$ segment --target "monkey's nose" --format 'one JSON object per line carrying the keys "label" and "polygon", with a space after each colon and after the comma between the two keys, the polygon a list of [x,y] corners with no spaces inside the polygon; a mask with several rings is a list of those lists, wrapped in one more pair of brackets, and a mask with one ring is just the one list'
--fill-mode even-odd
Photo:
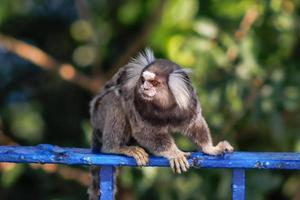
{"label": "monkey's nose", "polygon": [[143,89],[145,90],[149,90],[151,87],[151,85],[146,82],[143,84]]}

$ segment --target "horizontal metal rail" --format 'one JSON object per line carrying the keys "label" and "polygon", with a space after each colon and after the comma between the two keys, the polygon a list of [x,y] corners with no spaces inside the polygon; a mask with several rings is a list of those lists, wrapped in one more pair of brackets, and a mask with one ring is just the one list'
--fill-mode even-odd
{"label": "horizontal metal rail", "polygon": [[[92,152],[90,149],[78,148],[64,148],[47,144],[41,144],[33,147],[31,146],[0,146],[0,162],[27,163],[55,164],[78,165],[97,165],[101,166],[100,183],[101,192],[100,199],[113,199],[113,167],[120,166],[138,166],[133,158],[121,155],[112,154],[96,153]],[[232,188],[232,199],[237,200],[243,200],[245,195],[245,169],[283,169],[300,170],[300,153],[247,152],[240,152],[228,153],[217,156],[210,156],[199,152],[196,152],[191,154],[190,158],[188,160],[191,166],[198,168],[229,168],[233,169]],[[166,167],[169,166],[168,160],[162,157],[150,156],[148,166]]]}

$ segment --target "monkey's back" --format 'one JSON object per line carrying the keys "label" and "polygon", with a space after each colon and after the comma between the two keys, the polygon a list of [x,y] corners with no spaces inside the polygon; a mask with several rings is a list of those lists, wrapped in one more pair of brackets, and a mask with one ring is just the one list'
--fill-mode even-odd
{"label": "monkey's back", "polygon": [[121,104],[121,99],[120,95],[117,94],[115,90],[108,91],[108,92],[104,90],[104,91],[100,92],[97,96],[95,96],[91,102],[91,122],[93,127],[102,131],[104,127],[107,122],[107,118],[111,118],[110,115],[114,116],[119,115],[117,116],[122,116],[124,113]]}

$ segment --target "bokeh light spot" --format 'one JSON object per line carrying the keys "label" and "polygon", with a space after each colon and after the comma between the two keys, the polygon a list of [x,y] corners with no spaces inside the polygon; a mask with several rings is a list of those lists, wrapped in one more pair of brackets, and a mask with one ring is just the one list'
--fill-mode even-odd
{"label": "bokeh light spot", "polygon": [[71,65],[67,64],[63,64],[59,70],[59,75],[60,73],[61,77],[67,80],[69,80],[73,78],[74,78],[75,74],[75,71]]}
{"label": "bokeh light spot", "polygon": [[81,46],[75,49],[75,50],[72,57],[73,57],[74,62],[80,66],[83,67],[90,65],[95,61],[96,57],[96,51],[94,47],[86,45],[87,46]]}
{"label": "bokeh light spot", "polygon": [[90,40],[93,34],[93,32],[92,27],[90,23],[84,20],[80,20],[76,21],[71,25],[70,30],[72,36],[75,40],[80,41],[86,41]]}

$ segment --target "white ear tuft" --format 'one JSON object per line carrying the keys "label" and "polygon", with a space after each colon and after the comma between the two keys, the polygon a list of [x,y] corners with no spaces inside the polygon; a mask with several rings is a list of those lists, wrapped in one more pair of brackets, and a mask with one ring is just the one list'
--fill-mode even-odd
{"label": "white ear tuft", "polygon": [[155,58],[153,52],[150,48],[145,48],[145,50],[139,53],[137,57],[132,59],[133,60],[137,63],[145,67],[146,66],[155,60]]}
{"label": "white ear tuft", "polygon": [[187,109],[191,98],[190,93],[192,91],[189,91],[188,86],[190,83],[191,82],[187,79],[185,71],[180,69],[181,70],[176,70],[169,75],[169,86],[172,93],[178,106],[182,109]]}
{"label": "white ear tuft", "polygon": [[127,83],[129,87],[134,87],[136,84],[138,80],[140,75],[144,68],[155,60],[155,58],[153,52],[150,48],[146,48],[145,50],[139,53],[136,57],[131,59],[130,61],[126,66],[128,67],[126,71],[127,71]]}
{"label": "white ear tuft", "polygon": [[180,69],[187,74],[190,74],[194,71],[190,68],[182,68],[184,69]]}

